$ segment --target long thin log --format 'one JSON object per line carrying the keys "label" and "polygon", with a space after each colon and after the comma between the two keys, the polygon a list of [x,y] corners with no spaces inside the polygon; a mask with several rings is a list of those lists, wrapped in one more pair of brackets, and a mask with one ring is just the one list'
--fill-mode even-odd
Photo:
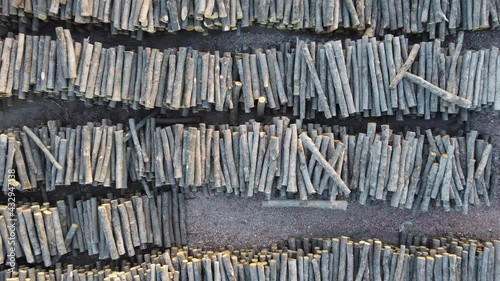
{"label": "long thin log", "polygon": [[50,162],[57,168],[55,169],[61,170],[64,168],[61,164],[60,165],[52,154],[42,142],[27,126],[23,126],[23,130],[35,143],[45,155]]}
{"label": "long thin log", "polygon": [[339,210],[343,210],[343,211],[347,210],[347,205],[348,205],[346,201],[340,201],[338,200],[334,202],[319,200],[298,201],[296,200],[268,200],[262,202],[262,207],[287,208],[299,207],[304,208],[317,208],[322,209]]}
{"label": "long thin log", "polygon": [[397,74],[394,78],[389,85],[390,89],[395,89],[399,82],[404,76],[407,71],[411,68],[414,61],[420,49],[420,45],[419,44],[415,44],[412,48],[410,54],[409,54],[407,59],[400,69],[399,69]]}
{"label": "long thin log", "polygon": [[337,173],[324,157],[323,157],[318,149],[314,144],[310,137],[309,137],[303,132],[299,136],[303,143],[313,154],[316,158],[319,164],[322,165],[326,173],[328,173],[334,182],[345,195],[348,195],[350,192],[350,190]]}
{"label": "long thin log", "polygon": [[420,77],[410,73],[405,72],[404,77],[408,79],[412,82],[426,89],[431,93],[439,97],[448,102],[457,104],[457,105],[466,109],[472,107],[472,102],[469,100],[453,94],[448,92],[445,90],[440,88]]}

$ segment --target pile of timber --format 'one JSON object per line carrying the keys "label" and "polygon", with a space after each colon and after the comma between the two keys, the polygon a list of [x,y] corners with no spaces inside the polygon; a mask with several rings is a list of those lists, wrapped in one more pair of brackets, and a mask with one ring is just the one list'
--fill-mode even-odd
{"label": "pile of timber", "polygon": [[7,23],[19,22],[23,25],[31,24],[32,30],[38,30],[41,21],[52,19],[68,21],[78,24],[108,24],[114,33],[132,34],[142,39],[143,32],[153,33],[159,31],[175,32],[183,30],[203,32],[213,29],[227,31],[254,25],[259,25],[281,29],[302,30],[311,30],[317,33],[330,33],[339,29],[360,31],[371,36],[383,36],[386,31],[401,31],[406,34],[413,33],[428,33],[432,40],[437,36],[443,38],[448,34],[455,34],[457,30],[474,30],[499,27],[499,0],[476,1],[472,0],[417,0],[413,1],[399,0],[330,0],[326,1],[300,0],[127,0],[102,1],[92,0],[42,0],[38,1],[20,0],[11,0],[2,2],[1,12],[2,20]]}
{"label": "pile of timber", "polygon": [[[137,124],[134,119],[130,119],[127,134],[122,124],[112,125],[105,119],[102,124],[90,123],[75,128],[59,126],[56,121],[49,121],[47,126],[31,129],[25,126],[22,130],[14,129],[0,135],[0,173],[4,174],[3,183],[4,193],[11,186],[18,186],[18,190],[31,190],[38,185],[51,192],[57,186],[66,186],[72,183],[109,186],[122,189],[127,187],[127,180],[140,181],[150,194],[149,182],[153,181],[154,188],[169,185],[180,187],[187,191],[196,191],[202,186],[204,193],[223,192],[240,197],[249,197],[262,192],[267,200],[278,197],[295,196],[302,201],[315,198],[328,199],[333,202],[338,198],[350,198],[364,205],[372,201],[387,201],[394,207],[427,211],[431,200],[448,212],[452,208],[467,213],[469,204],[491,204],[489,198],[494,193],[495,179],[492,172],[492,146],[489,142],[489,136],[478,137],[477,130],[453,138],[445,133],[436,135],[430,130],[393,134],[388,125],[382,125],[377,133],[377,123],[369,123],[366,133],[348,134],[346,127],[303,124],[300,120],[293,124],[288,117],[274,117],[272,125],[264,125],[253,120],[239,126],[198,124],[198,128],[181,124],[157,128],[155,118],[147,117]],[[19,182],[9,178],[13,167]],[[45,184],[37,184],[44,179]]]}
{"label": "pile of timber", "polygon": [[0,42],[1,63],[0,70],[0,95],[6,99],[14,95],[21,99],[33,100],[36,94],[68,100],[81,99],[87,105],[98,104],[116,107],[119,102],[125,107],[150,109],[157,108],[188,111],[211,110],[220,111],[237,110],[240,106],[247,112],[256,107],[268,108],[276,112],[290,112],[301,119],[313,119],[321,114],[328,118],[337,117],[394,115],[401,121],[404,115],[419,116],[429,119],[439,114],[443,119],[459,113],[467,121],[468,110],[487,111],[500,110],[500,59],[497,46],[484,50],[462,52],[463,33],[459,33],[457,44],[451,43],[445,49],[439,39],[410,46],[406,37],[386,35],[381,42],[366,36],[356,41],[330,41],[323,43],[297,41],[294,47],[289,42],[281,45],[279,49],[257,50],[253,53],[237,53],[203,52],[184,47],[162,50],[139,47],[137,51],[126,51],[124,46],[105,48],[98,42],[91,43],[87,38],[82,44],[73,40],[69,31],[56,27],[57,41],[45,36],[13,35]]}
{"label": "pile of timber", "polygon": [[[99,255],[98,259],[110,259],[115,260],[125,255],[131,257],[150,246],[169,248],[173,246],[181,247],[187,244],[186,213],[184,193],[178,193],[178,188],[173,187],[172,191],[166,191],[150,197],[146,195],[134,195],[129,198],[99,198],[93,197],[85,199],[75,200],[73,195],[69,195],[67,201],[61,200],[51,207],[49,203],[43,203],[40,207],[38,203],[21,202],[12,210],[6,206],[0,206],[0,231],[1,235],[0,244],[0,264],[10,260],[5,254],[12,245],[9,241],[10,225],[14,222],[16,258],[24,257],[29,264],[40,263],[47,267],[55,265],[60,258],[72,252],[85,253],[89,255]],[[15,213],[13,217],[9,216],[11,211]]]}
{"label": "pile of timber", "polygon": [[214,251],[206,248],[189,247],[168,249],[163,252],[156,250],[150,253],[138,254],[136,259],[130,261],[124,260],[105,265],[99,261],[93,266],[78,267],[72,264],[62,265],[58,262],[53,270],[47,270],[31,267],[20,267],[14,271],[3,271],[0,275],[0,281],[15,280],[78,280],[101,280],[192,281],[250,281],[265,280],[278,281],[377,280],[442,280],[446,281],[497,280],[500,276],[500,241],[496,240],[483,242],[465,238],[443,238],[429,240],[425,237],[417,237],[410,246],[402,244],[398,247],[384,244],[379,239],[368,239],[364,241],[352,241],[347,235],[337,238],[290,238],[283,245],[273,244],[269,248],[255,247],[244,249],[235,249],[231,246],[223,247]]}

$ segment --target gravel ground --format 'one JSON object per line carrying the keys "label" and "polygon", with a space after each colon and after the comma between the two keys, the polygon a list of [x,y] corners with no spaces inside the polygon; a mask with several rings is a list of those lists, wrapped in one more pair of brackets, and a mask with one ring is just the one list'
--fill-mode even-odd
{"label": "gravel ground", "polygon": [[232,245],[236,247],[248,247],[253,244],[266,246],[291,236],[326,237],[335,237],[343,235],[347,235],[355,239],[379,238],[384,242],[393,244],[397,243],[399,227],[404,224],[409,231],[417,235],[424,235],[429,237],[445,235],[450,232],[480,239],[488,239],[497,238],[500,233],[499,208],[471,207],[467,216],[457,212],[446,213],[441,210],[433,209],[426,213],[417,214],[414,218],[408,210],[401,210],[380,204],[375,204],[371,206],[362,206],[356,203],[351,203],[346,211],[311,209],[283,208],[262,208],[260,199],[227,198],[221,195],[208,198],[198,196],[187,201],[187,220],[189,240],[192,245],[204,245],[217,246]]}

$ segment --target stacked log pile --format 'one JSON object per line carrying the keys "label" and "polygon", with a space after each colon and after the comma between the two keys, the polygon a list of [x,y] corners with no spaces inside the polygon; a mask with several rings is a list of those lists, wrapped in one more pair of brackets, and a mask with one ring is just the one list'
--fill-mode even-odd
{"label": "stacked log pile", "polygon": [[129,198],[99,198],[93,197],[77,200],[70,194],[67,201],[61,200],[54,206],[44,202],[41,206],[37,203],[20,202],[13,211],[14,217],[10,216],[10,210],[5,206],[0,206],[0,233],[2,234],[3,250],[0,246],[0,264],[4,264],[8,259],[5,254],[12,245],[9,241],[10,226],[13,221],[16,243],[16,258],[25,258],[28,264],[41,263],[47,267],[55,265],[61,257],[72,252],[98,256],[99,259],[110,259],[115,260],[125,255],[131,257],[150,246],[169,248],[173,246],[181,247],[187,244],[186,213],[184,193],[178,193],[178,188],[174,187],[171,191],[167,191],[150,196],[138,194],[134,195]]}
{"label": "stacked log pile", "polygon": [[301,119],[313,119],[317,116],[345,118],[350,116],[379,117],[383,115],[395,115],[399,121],[406,115],[429,119],[439,115],[444,119],[459,113],[463,120],[467,120],[468,110],[500,111],[500,60],[497,47],[485,50],[462,52],[463,33],[459,34],[457,43],[444,48],[440,39],[410,46],[406,37],[386,35],[381,42],[366,36],[356,41],[330,41],[323,43],[298,41],[293,48],[291,43],[283,43],[279,49],[257,50],[253,53],[237,53],[203,52],[184,47],[162,50],[139,47],[137,52],[126,50],[124,46],[105,48],[98,42],[74,42],[69,31],[56,27],[57,41],[49,37],[20,34],[16,38],[10,37],[1,42],[0,93],[2,97],[33,100],[36,94],[68,100],[82,99],[87,106],[98,104],[116,107],[119,103],[132,108],[183,110],[187,115],[190,111],[209,110],[222,111],[235,110],[240,106],[248,113],[255,107],[271,109],[276,112],[291,113]]}
{"label": "stacked log pile", "polygon": [[59,262],[54,269],[49,271],[32,267],[23,267],[16,271],[3,271],[0,275],[0,280],[27,280],[73,280],[77,277],[81,280],[135,280],[188,281],[231,280],[246,281],[269,280],[288,280],[292,281],[303,280],[385,280],[495,280],[500,277],[500,241],[496,240],[483,242],[462,238],[443,237],[430,240],[425,237],[415,237],[410,246],[402,243],[399,247],[383,244],[379,239],[368,239],[364,241],[353,241],[347,236],[335,238],[305,238],[299,239],[291,238],[282,246],[274,244],[269,248],[260,248],[256,246],[248,249],[235,249],[231,246],[223,247],[215,251],[206,248],[188,247],[180,248],[174,247],[163,252],[158,250],[145,254],[138,254],[137,259],[133,261],[124,260],[107,266],[98,261],[94,267],[88,266],[80,268],[69,263],[63,267]]}
{"label": "stacked log pile", "polygon": [[[131,182],[140,182],[145,192],[125,197],[69,197],[56,203],[22,202],[0,206],[0,265],[6,262],[13,246],[16,256],[37,267],[0,271],[0,281],[29,280],[223,281],[436,280],[500,280],[500,240],[481,242],[471,239],[447,237],[432,239],[402,235],[399,247],[387,246],[377,239],[355,242],[344,236],[338,238],[288,239],[286,245],[237,250],[230,246],[213,251],[206,248],[188,247],[185,196],[191,192],[217,193],[244,198],[260,196],[264,207],[308,207],[346,210],[349,201],[363,205],[382,204],[414,212],[427,212],[431,207],[468,214],[469,206],[490,205],[496,193],[498,175],[492,173],[492,146],[489,135],[479,136],[476,130],[451,136],[444,130],[406,130],[397,134],[387,125],[368,124],[366,132],[354,134],[346,127],[302,123],[319,117],[332,118],[395,116],[400,121],[404,116],[447,119],[458,114],[464,122],[472,111],[500,111],[500,60],[497,47],[479,50],[463,50],[464,31],[500,27],[500,0],[100,0],[5,0],[0,2],[0,21],[20,31],[0,41],[0,96],[9,106],[15,98],[34,102],[36,96],[83,102],[85,106],[102,105],[155,111],[138,123],[132,118],[125,124],[113,124],[108,120],[67,128],[52,120],[43,126],[6,129],[0,132],[0,183],[3,193],[13,198],[17,191],[41,191],[45,202],[48,193],[73,184],[100,186],[125,190]],[[146,33],[219,30],[228,31],[258,25],[279,29],[306,30],[323,33],[355,31],[364,34],[359,40],[311,42],[307,41],[285,42],[278,47],[242,53],[200,51],[187,47],[163,49],[144,47],[132,50],[122,45],[106,48],[88,38],[76,43],[69,29],[55,28],[56,38],[25,34],[28,25],[35,35],[44,21],[110,26],[112,34],[130,34],[140,40]],[[155,118],[160,110],[181,110],[184,116],[201,111],[257,112],[259,118],[269,112],[298,117],[294,123],[287,117],[275,117],[268,126],[253,120],[237,126],[179,123]],[[78,268],[69,263],[63,267],[59,260],[70,253],[96,255],[100,261],[134,257],[138,262],[121,261],[121,265]],[[428,34],[429,42],[410,44],[408,38],[385,33]],[[446,35],[457,35],[457,42],[443,46]],[[165,249],[142,255],[150,247]]]}
{"label": "stacked log pile", "polygon": [[183,30],[203,32],[207,30],[215,29],[226,31],[253,25],[259,25],[281,29],[311,30],[317,33],[330,33],[340,29],[360,31],[370,36],[378,35],[382,36],[387,31],[401,31],[406,34],[428,33],[432,40],[437,36],[443,38],[448,34],[454,34],[458,30],[474,30],[499,27],[500,2],[493,0],[484,1],[462,0],[417,0],[413,1],[395,0],[334,0],[324,1],[302,0],[161,0],[119,0],[109,1],[75,0],[44,0],[33,2],[26,0],[15,0],[2,3],[1,12],[3,22],[20,22],[25,25],[30,23],[33,30],[38,30],[40,22],[52,19],[68,21],[78,24],[108,24],[114,33],[130,33],[142,39],[142,32],[153,33],[159,31],[175,32]]}
{"label": "stacked log pile", "polygon": [[[454,137],[443,132],[437,136],[430,130],[394,134],[388,125],[382,125],[378,133],[376,123],[368,123],[367,133],[348,134],[346,127],[303,124],[300,119],[294,124],[286,117],[275,117],[271,126],[252,121],[239,126],[198,124],[198,128],[179,124],[162,128],[156,126],[156,118],[147,118],[136,124],[135,119],[129,119],[128,133],[122,124],[112,125],[105,119],[102,124],[90,123],[75,128],[58,126],[57,121],[49,121],[47,126],[31,129],[25,126],[22,131],[12,130],[0,135],[0,165],[5,193],[11,185],[17,185],[19,190],[33,190],[38,186],[52,192],[58,186],[66,186],[75,183],[126,189],[128,180],[141,181],[147,193],[151,185],[158,187],[169,185],[181,187],[186,191],[197,191],[200,187],[205,193],[222,192],[240,197],[249,197],[262,192],[267,200],[288,195],[304,201],[312,198],[329,199],[332,203],[339,198],[351,198],[363,205],[376,201],[388,201],[392,207],[427,211],[431,200],[446,211],[453,209],[467,213],[469,204],[490,204],[490,196],[494,194],[495,180],[492,171],[492,146],[489,142],[489,136],[478,137],[477,130]],[[13,167],[19,182],[8,178]]]}

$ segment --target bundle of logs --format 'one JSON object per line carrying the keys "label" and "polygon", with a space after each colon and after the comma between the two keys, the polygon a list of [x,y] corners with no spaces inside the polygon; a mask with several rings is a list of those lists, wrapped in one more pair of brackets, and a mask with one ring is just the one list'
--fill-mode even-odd
{"label": "bundle of logs", "polygon": [[[277,197],[295,196],[302,201],[315,198],[328,199],[333,202],[338,198],[350,198],[364,205],[372,201],[387,201],[394,207],[427,211],[431,200],[448,211],[452,208],[467,213],[469,204],[479,205],[482,201],[489,206],[496,179],[491,171],[492,163],[491,146],[488,135],[480,139],[476,130],[454,138],[443,132],[437,136],[430,130],[393,134],[388,125],[382,125],[378,134],[376,123],[368,123],[367,133],[348,134],[346,127],[303,124],[300,119],[294,124],[286,117],[275,117],[271,126],[252,121],[236,127],[207,125],[203,123],[194,128],[179,124],[162,128],[156,126],[156,119],[148,117],[137,124],[134,119],[129,119],[129,130],[126,134],[122,124],[112,125],[106,120],[77,127],[59,127],[56,121],[49,121],[47,126],[31,129],[25,126],[22,131],[15,129],[0,135],[0,163],[4,192],[12,185],[21,190],[33,190],[41,179],[46,183],[40,185],[48,191],[73,183],[110,186],[122,189],[127,187],[127,179],[141,181],[147,193],[151,193],[148,182],[153,180],[154,187],[169,185],[182,187],[185,191],[196,191],[201,186],[205,193],[224,192],[241,197],[249,197],[262,192],[267,200]],[[19,183],[10,177],[13,166]]]}
{"label": "bundle of logs", "polygon": [[[181,247],[187,244],[186,213],[184,193],[178,193],[178,188],[173,187],[172,191],[165,191],[154,196],[140,195],[134,195],[129,198],[99,198],[93,197],[85,199],[75,200],[73,195],[69,195],[67,201],[61,200],[54,206],[44,202],[41,207],[38,203],[18,202],[20,207],[12,208],[0,205],[0,265],[7,261],[6,253],[10,253],[8,249],[13,247],[8,238],[15,236],[16,258],[24,257],[28,263],[43,263],[46,267],[55,265],[60,258],[73,251],[90,255],[98,255],[99,259],[117,259],[125,254],[130,257],[152,245],[169,248],[173,246]],[[13,221],[16,229],[9,229]],[[11,211],[15,213],[13,217],[9,216]],[[14,231],[15,235],[9,235],[10,231]]]}
{"label": "bundle of logs", "polygon": [[394,115],[401,121],[404,115],[419,116],[429,119],[439,114],[443,119],[459,113],[467,121],[468,110],[500,110],[500,60],[497,46],[487,50],[462,52],[463,33],[459,33],[457,44],[451,43],[444,49],[439,39],[409,46],[407,38],[388,35],[381,41],[366,36],[356,41],[346,40],[343,49],[341,40],[322,43],[298,41],[293,49],[290,43],[283,43],[279,49],[257,50],[253,53],[235,53],[203,52],[184,47],[162,50],[139,47],[137,51],[126,51],[124,46],[105,48],[98,41],[91,44],[87,38],[82,44],[73,40],[69,31],[56,27],[57,41],[49,37],[20,34],[16,38],[10,37],[1,42],[0,93],[5,99],[15,95],[20,99],[32,100],[36,94],[68,100],[82,99],[86,105],[103,104],[114,107],[120,102],[126,107],[151,109],[155,107],[183,111],[213,110],[218,111],[236,110],[241,105],[247,113],[253,108],[267,108],[284,113],[290,112],[302,119],[312,119],[321,113],[327,118],[335,117],[344,118],[355,115],[378,117],[384,115]]}
{"label": "bundle of logs", "polygon": [[203,32],[212,29],[227,31],[254,25],[261,25],[280,29],[311,30],[317,33],[328,33],[341,29],[361,31],[370,36],[378,35],[382,36],[386,30],[400,30],[404,33],[428,33],[432,39],[437,36],[443,38],[448,34],[453,34],[458,30],[476,30],[499,26],[498,14],[500,6],[499,0],[417,0],[413,1],[397,0],[330,0],[326,1],[294,0],[161,0],[120,0],[108,1],[86,0],[42,0],[38,1],[20,0],[9,0],[2,3],[1,11],[3,22],[20,22],[25,25],[31,23],[32,29],[37,31],[41,20],[45,22],[49,18],[73,22],[77,24],[108,24],[114,33],[131,33],[141,39],[143,32],[153,33],[159,31],[175,32],[183,30]]}
{"label": "bundle of logs", "polygon": [[472,239],[445,237],[429,240],[425,237],[415,237],[410,246],[402,243],[399,247],[383,244],[379,239],[368,239],[357,242],[344,236],[337,238],[305,238],[299,239],[291,238],[282,246],[273,243],[270,248],[262,248],[255,246],[245,249],[234,249],[231,245],[214,251],[206,248],[189,247],[179,248],[174,247],[164,251],[155,251],[145,254],[140,254],[132,261],[123,260],[106,265],[99,261],[94,268],[90,265],[80,268],[69,263],[63,267],[60,263],[56,264],[55,269],[47,271],[37,268],[22,267],[15,271],[3,271],[0,275],[0,280],[40,280],[114,280],[209,281],[246,281],[269,280],[276,281],[377,280],[454,280],[458,281],[497,280],[500,276],[500,240],[481,242]]}

